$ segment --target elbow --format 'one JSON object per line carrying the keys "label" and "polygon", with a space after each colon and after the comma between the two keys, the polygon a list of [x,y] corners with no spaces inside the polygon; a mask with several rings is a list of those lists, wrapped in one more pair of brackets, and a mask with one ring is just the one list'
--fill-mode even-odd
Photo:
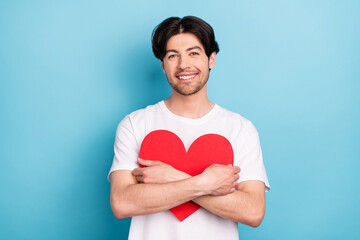
{"label": "elbow", "polygon": [[126,214],[121,211],[121,209],[119,209],[112,207],[112,211],[115,218],[120,219],[122,219],[128,217]]}
{"label": "elbow", "polygon": [[252,215],[249,220],[250,220],[248,225],[254,228],[255,228],[259,227],[264,217],[265,213],[265,208],[258,208],[260,209],[256,209]]}
{"label": "elbow", "polygon": [[111,208],[114,215],[117,219],[121,219],[129,217],[131,217],[128,204],[124,201],[120,199],[111,198],[110,201]]}
{"label": "elbow", "polygon": [[238,222],[241,222],[251,227],[256,228],[260,226],[264,217],[265,213],[265,208],[256,208],[258,209],[254,209],[250,212],[249,213],[245,220],[243,219],[238,219]]}
{"label": "elbow", "polygon": [[263,219],[264,218],[255,218],[251,220],[248,225],[251,227],[255,228],[259,227]]}

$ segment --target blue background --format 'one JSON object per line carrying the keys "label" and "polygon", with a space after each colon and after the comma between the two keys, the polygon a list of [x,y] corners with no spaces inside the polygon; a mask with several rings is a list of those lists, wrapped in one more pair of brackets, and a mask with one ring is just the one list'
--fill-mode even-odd
{"label": "blue background", "polygon": [[239,234],[242,239],[360,239],[360,192],[358,187],[360,162],[359,118],[360,114],[360,1],[280,1],[145,1],[39,1],[1,0],[0,5],[0,196],[0,239],[127,239],[130,219],[117,220],[112,214],[109,204],[109,183],[105,180],[113,158],[113,143],[117,124],[126,114],[168,97],[171,92],[159,63],[152,55],[150,37],[154,27],[168,16],[196,15],[209,22],[214,28],[220,47],[216,66],[211,73],[208,89],[210,99],[224,107],[239,113],[253,122],[260,134],[265,164],[272,189],[267,195],[267,211],[262,225],[255,229],[240,224]]}

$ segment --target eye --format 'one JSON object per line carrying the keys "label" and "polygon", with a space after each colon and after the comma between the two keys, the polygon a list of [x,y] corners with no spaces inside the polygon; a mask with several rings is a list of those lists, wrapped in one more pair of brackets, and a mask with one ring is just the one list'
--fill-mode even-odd
{"label": "eye", "polygon": [[196,56],[200,54],[197,52],[191,52],[190,55],[192,56]]}
{"label": "eye", "polygon": [[176,54],[172,54],[168,56],[168,59],[172,59],[176,57]]}

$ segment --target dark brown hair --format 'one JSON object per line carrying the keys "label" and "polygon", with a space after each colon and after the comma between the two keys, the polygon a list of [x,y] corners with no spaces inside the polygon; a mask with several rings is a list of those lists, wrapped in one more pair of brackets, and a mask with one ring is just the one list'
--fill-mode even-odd
{"label": "dark brown hair", "polygon": [[152,34],[152,47],[155,57],[162,61],[166,51],[166,46],[169,39],[173,36],[182,33],[192,33],[200,40],[203,45],[205,52],[208,57],[214,52],[218,53],[219,51],[218,43],[215,41],[215,37],[213,29],[210,25],[203,20],[199,18],[192,16],[186,16],[182,18],[176,17],[171,17],[166,19],[158,25],[155,28]]}

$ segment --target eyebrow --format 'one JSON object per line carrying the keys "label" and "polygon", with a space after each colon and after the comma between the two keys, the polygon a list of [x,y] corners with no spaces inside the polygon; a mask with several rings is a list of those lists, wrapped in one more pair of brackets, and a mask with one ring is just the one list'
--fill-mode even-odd
{"label": "eyebrow", "polygon": [[[187,49],[186,48],[186,52],[192,51],[192,50],[196,49],[202,51],[202,48],[198,46],[194,46],[192,47],[191,47]],[[173,49],[169,49],[171,50],[166,50],[165,55],[170,52],[177,53],[178,53],[178,51]]]}

